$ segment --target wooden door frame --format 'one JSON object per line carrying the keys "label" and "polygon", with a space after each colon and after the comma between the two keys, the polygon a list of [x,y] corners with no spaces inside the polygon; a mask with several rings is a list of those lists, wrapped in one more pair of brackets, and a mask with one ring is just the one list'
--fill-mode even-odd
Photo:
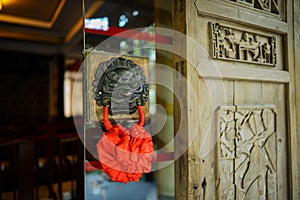
{"label": "wooden door frame", "polygon": [[[285,84],[287,101],[286,109],[287,127],[287,163],[288,169],[286,169],[288,174],[288,195],[289,199],[296,199],[300,198],[300,174],[299,170],[300,166],[300,137],[297,135],[300,134],[300,91],[300,78],[300,59],[296,56],[300,54],[300,5],[299,0],[290,1],[286,0],[286,22],[277,21],[270,19],[265,19],[268,21],[266,29],[275,30],[283,36],[284,50],[284,62],[285,70],[290,73],[290,78],[289,82]],[[175,194],[176,199],[190,199],[190,193],[200,187],[205,187],[205,182],[202,182],[202,185],[197,185],[193,186],[189,184],[189,179],[191,167],[189,166],[190,158],[189,156],[190,150],[189,150],[179,158],[175,163]],[[174,29],[185,34],[187,33],[187,24],[189,20],[186,13],[191,11],[186,10],[190,2],[182,0],[173,0],[173,17]],[[198,8],[198,14],[212,17],[216,17],[215,13],[216,9],[220,13],[221,17],[225,17],[229,20],[234,20],[236,13],[231,13],[225,16],[221,13],[226,10],[220,6],[214,7],[214,10],[208,8],[214,4],[208,1],[208,2],[202,5],[204,7]],[[247,25],[261,26],[258,20],[243,18],[243,23]],[[189,135],[188,131],[195,131],[189,129],[189,123],[186,122],[187,137]],[[179,113],[175,105],[174,114]],[[177,126],[176,122],[176,115],[175,118],[175,131]]]}
{"label": "wooden door frame", "polygon": [[292,177],[292,183],[290,184],[295,184],[293,188],[293,195],[294,199],[299,199],[300,195],[300,188],[299,190],[300,184],[300,158],[299,160],[300,152],[300,56],[299,58],[300,52],[300,0],[293,0],[293,11],[292,9],[293,14],[291,18],[291,22],[293,27],[293,32],[291,36],[293,39],[293,48],[294,54],[293,59],[294,59],[293,63],[294,71],[294,81],[295,85],[294,92],[291,91],[291,95],[295,97],[295,102],[296,112],[294,116],[296,120],[293,120],[294,125],[295,130],[294,135],[291,141],[291,145],[294,145],[294,149],[291,149],[291,153],[293,153],[291,160],[294,160],[292,169],[295,173],[291,174]]}

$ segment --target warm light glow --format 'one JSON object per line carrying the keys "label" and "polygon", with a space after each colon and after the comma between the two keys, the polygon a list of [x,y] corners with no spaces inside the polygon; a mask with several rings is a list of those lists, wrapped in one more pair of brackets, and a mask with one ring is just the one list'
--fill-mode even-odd
{"label": "warm light glow", "polygon": [[[32,18],[22,17],[14,15],[6,14],[5,13],[1,14],[0,15],[0,22],[13,23],[17,24],[30,26],[42,28],[46,28],[48,29],[52,27],[61,11],[64,5],[66,0],[61,0],[52,17],[50,21],[46,20],[41,20]],[[17,2],[21,0],[0,0],[2,2],[2,6],[5,7],[13,7],[13,4],[19,3]]]}
{"label": "warm light glow", "polygon": [[77,91],[74,91],[73,88],[75,81],[78,88],[84,87],[82,85],[82,74],[81,72],[71,71],[66,71],[64,75],[64,113],[65,117],[79,116],[83,116],[82,110],[83,110],[82,106],[82,102],[79,100],[83,99],[83,94],[81,90]]}
{"label": "warm light glow", "polygon": [[3,7],[3,5],[8,6],[12,4],[18,3],[16,2],[19,0],[0,0],[0,2],[2,5]]}
{"label": "warm light glow", "polygon": [[2,0],[0,0],[0,12],[2,10],[3,6],[2,4]]}

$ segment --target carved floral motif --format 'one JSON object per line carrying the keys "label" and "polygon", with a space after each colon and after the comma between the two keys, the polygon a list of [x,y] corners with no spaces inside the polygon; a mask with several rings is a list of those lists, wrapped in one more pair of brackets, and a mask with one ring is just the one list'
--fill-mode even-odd
{"label": "carved floral motif", "polygon": [[277,149],[276,118],[276,113],[273,106],[269,106],[240,107],[227,107],[219,109],[220,141],[220,199],[277,199]]}
{"label": "carved floral motif", "polygon": [[279,1],[281,0],[228,0],[230,1],[240,3],[240,4],[255,8],[259,10],[261,10],[275,14],[279,14],[280,11],[279,6]]}
{"label": "carved floral motif", "polygon": [[220,59],[236,61],[275,66],[276,64],[276,38],[271,36],[267,36],[236,29],[224,26],[217,23],[209,23],[210,28],[211,32],[211,54],[213,58]]}

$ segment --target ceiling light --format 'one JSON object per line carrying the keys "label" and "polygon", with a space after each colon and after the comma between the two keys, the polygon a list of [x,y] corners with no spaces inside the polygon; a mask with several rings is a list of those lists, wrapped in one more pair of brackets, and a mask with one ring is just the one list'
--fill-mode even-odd
{"label": "ceiling light", "polygon": [[91,29],[98,30],[108,31],[109,27],[109,18],[107,17],[103,17],[101,18],[97,18],[85,19],[85,28]]}
{"label": "ceiling light", "polygon": [[2,0],[0,0],[0,12],[2,10],[3,6]]}
{"label": "ceiling light", "polygon": [[138,10],[134,10],[133,12],[132,10],[132,15],[135,16],[136,16],[140,13],[139,12]]}
{"label": "ceiling light", "polygon": [[119,18],[119,25],[118,23],[119,27],[125,27],[125,25],[127,24],[128,20],[128,17],[127,19],[126,15],[121,15]]}

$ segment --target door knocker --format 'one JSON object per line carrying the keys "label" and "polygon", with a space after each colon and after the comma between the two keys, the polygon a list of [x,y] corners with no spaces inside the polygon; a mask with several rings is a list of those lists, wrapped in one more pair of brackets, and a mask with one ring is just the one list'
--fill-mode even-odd
{"label": "door knocker", "polygon": [[[147,81],[142,68],[130,60],[119,57],[120,58],[113,58],[109,61],[100,63],[95,74],[95,79],[93,83],[94,89],[94,98],[98,106],[103,106],[103,126],[105,131],[102,137],[97,144],[97,148],[98,158],[100,162],[100,169],[106,173],[113,181],[127,183],[125,182],[137,181],[142,177],[143,173],[149,173],[151,170],[151,162],[153,155],[153,147],[152,138],[149,132],[147,132],[143,126],[145,121],[143,107],[147,102],[149,93]],[[109,119],[109,115],[122,114],[134,114],[137,110],[139,114],[139,120],[131,127],[127,128],[118,123],[114,124]]]}

